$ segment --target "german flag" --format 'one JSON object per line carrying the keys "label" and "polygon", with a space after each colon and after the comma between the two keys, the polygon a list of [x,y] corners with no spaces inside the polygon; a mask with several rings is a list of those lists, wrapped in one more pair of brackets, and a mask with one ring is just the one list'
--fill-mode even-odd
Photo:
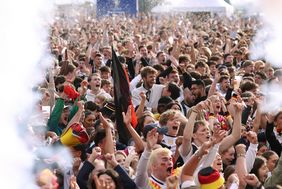
{"label": "german flag", "polygon": [[[129,85],[129,80],[127,72],[125,70],[119,60],[112,46],[112,73],[114,84],[114,95],[115,111],[115,115],[118,133],[119,135],[119,139],[121,143],[128,144],[129,139],[131,138],[129,133],[126,127],[123,122],[123,119],[122,112],[127,112],[128,105],[132,105],[132,103]],[[133,108],[131,109],[132,115],[132,120],[131,125],[135,128],[137,124],[137,120],[133,106],[130,106]]]}
{"label": "german flag", "polygon": [[60,138],[61,143],[66,146],[75,146],[79,144],[84,144],[88,142],[89,141],[89,137],[87,133],[85,128],[79,123],[74,123],[65,129]]}

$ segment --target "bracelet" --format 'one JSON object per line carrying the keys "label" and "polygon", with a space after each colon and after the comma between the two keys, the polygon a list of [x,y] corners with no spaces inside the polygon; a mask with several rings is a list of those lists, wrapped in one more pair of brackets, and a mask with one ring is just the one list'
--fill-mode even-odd
{"label": "bracelet", "polygon": [[246,157],[246,154],[242,153],[241,154],[237,154],[237,158],[242,157]]}

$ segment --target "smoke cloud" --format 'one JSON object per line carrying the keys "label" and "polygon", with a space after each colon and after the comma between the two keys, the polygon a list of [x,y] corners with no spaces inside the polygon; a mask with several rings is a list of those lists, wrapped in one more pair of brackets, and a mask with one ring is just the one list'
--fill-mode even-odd
{"label": "smoke cloud", "polygon": [[2,1],[0,8],[0,19],[1,27],[0,32],[1,58],[0,81],[1,91],[0,95],[1,107],[0,111],[1,129],[1,134],[0,141],[1,145],[0,168],[1,188],[17,189],[22,188],[31,189],[36,188],[34,175],[32,175],[34,154],[30,145],[25,139],[29,138],[29,133],[27,121],[35,107],[35,104],[38,99],[31,89],[43,80],[45,70],[51,63],[50,55],[48,51],[48,36],[49,24],[51,24],[53,12],[53,5],[52,1],[46,0],[14,0],[12,1]]}
{"label": "smoke cloud", "polygon": [[[251,58],[255,60],[258,59],[265,59],[267,63],[271,64],[275,67],[282,68],[281,50],[282,38],[282,27],[281,23],[282,13],[281,9],[282,7],[282,1],[278,0],[273,0],[269,1],[265,0],[248,0],[244,1],[236,0],[232,0],[233,5],[240,7],[244,9],[250,14],[254,14],[259,15],[260,20],[262,24],[262,27],[258,29],[257,33],[252,42],[251,49]],[[264,112],[272,112],[280,110],[282,106],[282,100],[281,96],[282,92],[281,81],[274,81],[269,84],[263,85],[261,89],[265,96],[262,108]]]}

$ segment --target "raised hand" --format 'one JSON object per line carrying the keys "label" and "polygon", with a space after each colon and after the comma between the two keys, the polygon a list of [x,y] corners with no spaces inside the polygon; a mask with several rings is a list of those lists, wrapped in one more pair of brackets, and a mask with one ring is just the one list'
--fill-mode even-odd
{"label": "raised hand", "polygon": [[141,97],[142,101],[145,101],[146,99],[146,95],[143,91],[141,92],[140,92],[139,96]]}
{"label": "raised hand", "polygon": [[201,101],[201,102],[197,104],[197,105],[193,107],[194,110],[198,112],[202,111],[202,110],[207,108],[206,102],[205,101]]}
{"label": "raised hand", "polygon": [[111,127],[107,120],[105,119],[101,112],[99,112],[98,116],[99,114],[99,118],[101,122],[104,129],[110,129]]}
{"label": "raised hand", "polygon": [[94,162],[97,158],[101,156],[102,151],[100,147],[94,147],[92,150],[92,152],[88,158],[88,161],[93,164],[94,164]]}
{"label": "raised hand", "polygon": [[227,107],[226,105],[228,111],[232,117],[233,117],[235,113],[234,106],[235,101],[236,103],[235,99],[232,98],[228,103]]}
{"label": "raised hand", "polygon": [[213,102],[212,104],[213,100],[212,99],[217,97],[213,96],[212,96],[205,101],[206,106],[210,113],[214,113]]}
{"label": "raised hand", "polygon": [[76,180],[76,178],[73,174],[70,179],[70,189],[80,189],[80,188],[77,183]]}
{"label": "raised hand", "polygon": [[114,154],[107,153],[105,156],[104,154],[104,156],[106,160],[112,167],[113,168],[117,166],[118,164],[118,162],[117,162]]}
{"label": "raised hand", "polygon": [[238,113],[242,113],[243,110],[245,106],[243,102],[238,102],[234,104],[235,108],[235,111]]}
{"label": "raised hand", "polygon": [[214,79],[216,83],[218,83],[221,75],[220,74],[218,70],[217,69],[215,75]]}
{"label": "raised hand", "polygon": [[82,161],[81,158],[77,157],[75,158],[73,158],[73,169],[78,169],[79,168]]}
{"label": "raised hand", "polygon": [[158,137],[158,133],[156,128],[152,129],[152,130],[148,132],[146,140],[147,142],[147,148],[150,152],[157,143]]}
{"label": "raised hand", "polygon": [[185,125],[188,121],[185,116],[184,116],[182,112],[178,111],[177,112],[174,116],[174,120],[179,121],[184,124],[185,122]]}
{"label": "raised hand", "polygon": [[243,144],[239,144],[235,146],[235,148],[237,155],[245,155],[246,153],[246,146]]}
{"label": "raised hand", "polygon": [[258,142],[257,135],[255,132],[251,131],[249,131],[246,136],[247,136],[247,140],[251,141],[250,142],[250,143],[255,144],[259,143]]}
{"label": "raised hand", "polygon": [[77,104],[79,110],[83,110],[84,109],[84,105],[82,101],[78,101]]}
{"label": "raised hand", "polygon": [[209,150],[210,149],[212,145],[212,141],[206,141],[208,142],[204,142],[202,146],[200,148],[198,152],[200,153],[197,155],[202,156],[208,154]]}
{"label": "raised hand", "polygon": [[169,189],[173,189],[177,188],[179,180],[177,176],[175,175],[173,175],[166,178],[166,188]]}
{"label": "raised hand", "polygon": [[129,125],[130,125],[132,120],[131,111],[131,107],[133,106],[129,105],[127,110],[126,114],[123,112],[122,112],[124,124],[128,126]]}
{"label": "raised hand", "polygon": [[178,147],[182,144],[183,140],[183,136],[178,136],[175,142],[176,146],[178,146]]}
{"label": "raised hand", "polygon": [[260,182],[255,174],[249,174],[247,175],[246,175],[244,179],[246,183],[254,187],[259,187],[260,183]]}
{"label": "raised hand", "polygon": [[227,132],[225,130],[221,130],[220,127],[214,127],[213,131],[214,131],[212,139],[213,144],[217,144],[221,142],[226,135]]}
{"label": "raised hand", "polygon": [[87,87],[89,83],[88,84],[87,80],[83,80],[80,84],[83,89],[87,90]]}

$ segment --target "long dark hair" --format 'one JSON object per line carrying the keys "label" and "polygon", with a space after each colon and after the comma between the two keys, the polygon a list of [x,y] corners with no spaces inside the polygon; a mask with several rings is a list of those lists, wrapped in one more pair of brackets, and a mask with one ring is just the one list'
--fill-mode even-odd
{"label": "long dark hair", "polygon": [[[263,157],[259,157],[260,156],[256,157],[256,158],[254,162],[253,167],[250,172],[251,173],[255,174],[259,180],[259,169],[263,166],[266,161],[267,160]],[[261,180],[259,181],[263,183],[263,181],[262,182]]]}
{"label": "long dark hair", "polygon": [[136,131],[141,137],[142,135],[142,133],[143,131],[145,118],[148,116],[154,118],[154,116],[151,112],[145,111],[141,117],[139,119],[138,117],[138,121],[137,119],[138,123],[136,127]]}
{"label": "long dark hair", "polygon": [[[114,182],[116,186],[116,189],[124,189],[123,185],[120,180],[119,174],[115,171],[110,169],[104,169],[106,170],[102,170],[98,172],[97,177],[99,178],[100,176],[105,174],[111,177]],[[93,180],[92,184],[92,188],[95,189],[96,189],[95,183]]]}
{"label": "long dark hair", "polygon": [[[257,178],[258,178],[261,183],[262,183],[264,182],[260,180],[259,177],[259,169],[262,167],[266,160],[264,159],[266,158],[260,157],[258,155],[258,158],[257,156],[253,165],[253,167],[250,172],[251,173],[255,174]],[[250,185],[248,183],[245,189],[252,189],[254,188]]]}

